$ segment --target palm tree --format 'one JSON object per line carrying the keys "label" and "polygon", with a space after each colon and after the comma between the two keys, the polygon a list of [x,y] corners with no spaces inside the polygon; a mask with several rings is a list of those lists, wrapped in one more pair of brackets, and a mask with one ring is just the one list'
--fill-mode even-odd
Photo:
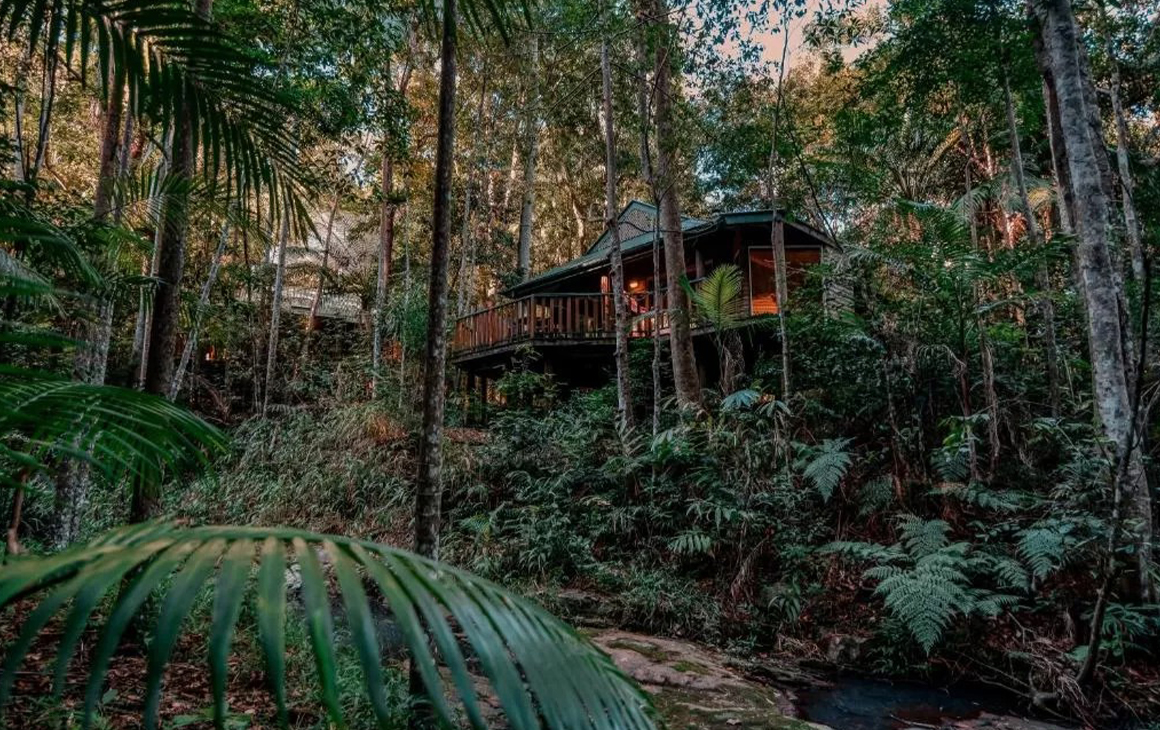
{"label": "palm tree", "polygon": [[741,344],[737,331],[747,314],[742,282],[743,278],[741,269],[733,264],[724,264],[717,267],[694,288],[690,288],[688,292],[696,313],[703,322],[712,328],[714,340],[720,359],[721,392],[726,396],[735,390],[735,380],[742,362],[740,351]]}

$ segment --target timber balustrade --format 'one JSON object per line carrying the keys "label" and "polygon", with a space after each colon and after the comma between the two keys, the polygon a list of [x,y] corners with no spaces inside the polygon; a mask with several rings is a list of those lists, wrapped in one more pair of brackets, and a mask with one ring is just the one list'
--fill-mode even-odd
{"label": "timber balustrade", "polygon": [[[453,353],[460,354],[527,341],[544,341],[548,340],[575,341],[612,340],[615,336],[615,316],[613,295],[609,293],[553,294],[531,295],[466,315],[456,321],[452,344]],[[653,293],[625,293],[629,314],[629,335],[634,338],[649,337],[659,328],[661,335],[668,331],[667,296],[660,292],[660,317],[654,316]]]}

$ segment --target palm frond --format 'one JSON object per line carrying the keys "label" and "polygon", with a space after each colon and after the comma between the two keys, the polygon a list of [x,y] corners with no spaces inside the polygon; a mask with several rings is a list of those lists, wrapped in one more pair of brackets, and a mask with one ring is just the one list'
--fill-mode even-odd
{"label": "palm frond", "polygon": [[[384,726],[389,714],[371,602],[373,594],[388,609],[420,671],[427,693],[443,721],[455,722],[454,708],[447,702],[438,664],[442,659],[462,710],[473,727],[487,727],[468,662],[470,651],[513,728],[652,728],[654,724],[648,698],[603,654],[578,633],[534,605],[468,573],[392,548],[365,541],[282,528],[212,527],[180,529],[164,524],[146,524],[115,530],[86,545],[50,557],[20,559],[0,572],[0,608],[20,597],[38,601],[6,654],[0,678],[0,707],[9,699],[15,673],[44,626],[72,600],[58,656],[58,675],[73,661],[79,637],[99,599],[132,578],[120,593],[101,628],[89,667],[84,717],[87,726],[96,711],[110,663],[127,625],[151,594],[163,592],[148,656],[145,728],[156,728],[162,677],[190,608],[216,572],[208,642],[215,723],[223,728],[228,709],[225,694],[229,649],[246,595],[256,602],[255,620],[266,656],[267,676],[280,710],[285,713],[284,653],[288,603],[285,576],[288,565],[299,566],[304,617],[316,661],[326,713],[337,726],[343,726],[342,710],[337,698],[332,611],[344,612],[373,709]],[[331,586],[341,597],[331,603]]]}
{"label": "palm frond", "polygon": [[[92,464],[110,481],[164,466],[179,468],[204,465],[211,454],[226,444],[224,434],[191,413],[162,399],[130,389],[95,385],[63,379],[53,374],[0,365],[0,449],[0,453],[24,470],[39,471],[51,469],[60,457],[69,456]],[[18,481],[14,474],[2,473],[0,481],[11,483]]]}
{"label": "palm frond", "polygon": [[745,316],[745,301],[742,288],[742,273],[740,268],[733,264],[724,264],[717,267],[705,278],[688,292],[693,300],[696,312],[701,319],[719,332],[738,325]]}
{"label": "palm frond", "polygon": [[[0,0],[0,27],[7,26],[7,38],[33,48],[43,39],[45,54],[61,54],[66,64],[76,69],[83,82],[89,83],[88,70],[95,60],[102,94],[109,95],[109,79],[124,83],[133,114],[169,127],[180,115],[190,120],[192,143],[208,180],[224,177],[224,184],[238,199],[269,192],[272,208],[288,205],[298,226],[305,230],[307,218],[299,197],[308,181],[298,157],[294,135],[288,124],[291,108],[276,84],[270,83],[271,74],[181,0]],[[68,32],[51,32],[60,25]]]}

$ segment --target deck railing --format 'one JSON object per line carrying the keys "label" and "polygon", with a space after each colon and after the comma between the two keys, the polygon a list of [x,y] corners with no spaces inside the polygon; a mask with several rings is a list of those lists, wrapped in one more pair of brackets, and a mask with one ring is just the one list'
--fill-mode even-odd
{"label": "deck railing", "polygon": [[[536,294],[513,300],[461,317],[455,322],[451,352],[458,354],[526,341],[559,340],[589,340],[610,339],[615,336],[615,316],[613,295],[609,293],[580,293],[576,294]],[[653,293],[624,293],[629,311],[629,337],[648,337],[658,330],[663,334],[668,328],[665,292],[660,292],[660,317],[653,315]]]}

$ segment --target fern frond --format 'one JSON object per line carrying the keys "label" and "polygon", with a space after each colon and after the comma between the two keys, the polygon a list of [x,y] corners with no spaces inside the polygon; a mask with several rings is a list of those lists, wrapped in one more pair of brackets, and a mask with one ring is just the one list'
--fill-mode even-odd
{"label": "fern frond", "polygon": [[802,475],[822,496],[824,501],[828,501],[839,484],[846,474],[852,461],[852,455],[846,450],[852,440],[848,438],[826,439],[805,463]]}

